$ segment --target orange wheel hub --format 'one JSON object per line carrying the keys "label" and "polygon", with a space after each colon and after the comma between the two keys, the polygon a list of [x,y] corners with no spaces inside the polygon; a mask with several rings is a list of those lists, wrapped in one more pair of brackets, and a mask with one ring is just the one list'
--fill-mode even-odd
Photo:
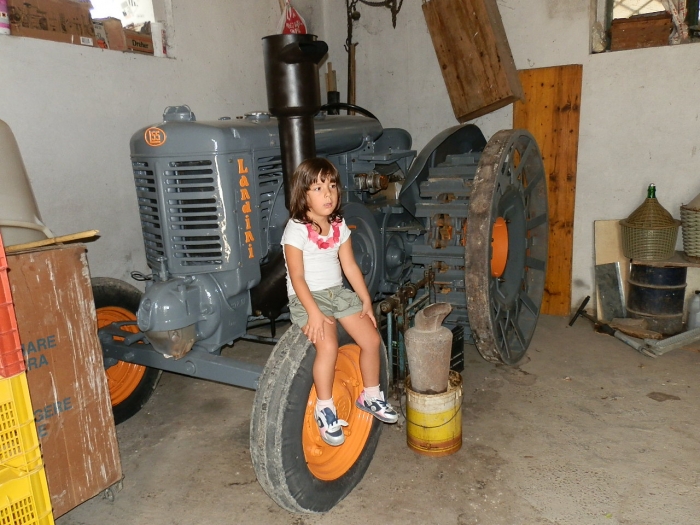
{"label": "orange wheel hub", "polygon": [[314,416],[314,411],[317,398],[315,387],[312,388],[307,404],[302,433],[302,443],[306,462],[311,473],[317,478],[324,481],[330,481],[340,478],[353,466],[359,457],[369,436],[374,417],[356,408],[355,402],[363,388],[359,363],[360,348],[352,343],[339,348],[335,371],[335,377],[332,392],[339,418],[347,421],[349,425],[343,429],[345,434],[345,443],[338,447],[332,447],[322,441]]}
{"label": "orange wheel hub", "polygon": [[[107,369],[106,372],[111,400],[112,406],[116,406],[126,400],[136,389],[143,378],[146,371],[146,367],[139,365],[119,361],[117,364]],[[114,322],[135,321],[137,317],[131,312],[123,308],[114,306],[97,308],[98,329],[108,325]],[[139,329],[134,325],[122,327],[126,331],[136,333]]]}
{"label": "orange wheel hub", "polygon": [[508,229],[506,221],[502,217],[498,217],[494,223],[492,231],[492,240],[491,245],[492,249],[491,264],[491,276],[498,277],[502,276],[505,270],[507,262],[509,245],[508,236]]}

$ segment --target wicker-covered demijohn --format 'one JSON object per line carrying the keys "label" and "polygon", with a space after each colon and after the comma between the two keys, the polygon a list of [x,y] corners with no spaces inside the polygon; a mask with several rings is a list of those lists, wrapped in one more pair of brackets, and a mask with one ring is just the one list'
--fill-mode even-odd
{"label": "wicker-covered demijohn", "polygon": [[686,258],[693,262],[700,262],[700,194],[689,203],[681,206],[680,209],[682,228],[683,245]]}
{"label": "wicker-covered demijohn", "polygon": [[620,221],[622,237],[623,254],[628,258],[638,260],[656,261],[665,260],[673,256],[679,227],[682,222],[673,218],[669,212],[661,206],[655,196],[655,188],[653,184],[649,186],[648,198],[626,219]]}

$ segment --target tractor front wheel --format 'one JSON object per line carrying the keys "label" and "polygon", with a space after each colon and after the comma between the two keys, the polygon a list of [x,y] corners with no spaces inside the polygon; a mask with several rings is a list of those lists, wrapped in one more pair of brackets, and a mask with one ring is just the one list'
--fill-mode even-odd
{"label": "tractor front wheel", "polygon": [[[136,414],[146,403],[153,393],[162,372],[157,369],[122,361],[118,362],[106,369],[108,383],[115,423],[119,424]],[[98,278],[92,279],[92,287],[97,317],[98,329],[115,322],[135,321],[141,295],[138,289],[122,281],[111,278]],[[136,333],[138,329],[135,324],[124,326],[124,330]]]}
{"label": "tractor front wheel", "polygon": [[[271,354],[259,382],[251,417],[250,448],[253,465],[259,482],[267,494],[283,508],[292,512],[319,513],[329,511],[359,483],[368,468],[378,443],[382,424],[370,415],[356,408],[355,401],[364,387],[362,381],[359,365],[360,350],[343,330],[339,327],[339,351],[332,394],[340,417],[350,423],[344,430],[346,438],[345,444],[333,448],[322,441],[314,418],[316,395],[313,384],[312,369],[316,353],[314,347],[296,325],[292,325],[280,339]],[[386,391],[387,383],[386,350],[381,344],[381,388]]]}

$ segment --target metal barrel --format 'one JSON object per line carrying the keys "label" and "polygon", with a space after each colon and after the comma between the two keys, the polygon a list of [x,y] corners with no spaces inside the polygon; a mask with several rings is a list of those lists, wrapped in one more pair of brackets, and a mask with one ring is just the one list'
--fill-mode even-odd
{"label": "metal barrel", "polygon": [[412,390],[409,376],[406,381],[407,410],[406,419],[407,443],[410,448],[419,454],[436,457],[450,455],[461,449],[462,445],[462,423],[461,412],[463,396],[462,378],[460,374],[454,371],[450,371],[450,377],[449,386],[446,392],[438,394],[421,394]]}
{"label": "metal barrel", "polygon": [[630,317],[643,319],[647,321],[648,328],[666,335],[673,335],[683,331],[683,313],[687,271],[687,267],[666,267],[638,264],[633,263],[628,281],[629,287],[627,303],[627,310]]}

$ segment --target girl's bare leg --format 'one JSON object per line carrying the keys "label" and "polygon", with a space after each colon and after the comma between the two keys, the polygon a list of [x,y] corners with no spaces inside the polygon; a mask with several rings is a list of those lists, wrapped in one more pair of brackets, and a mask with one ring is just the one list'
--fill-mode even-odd
{"label": "girl's bare leg", "polygon": [[338,348],[337,330],[335,326],[327,325],[324,329],[324,338],[315,342],[316,354],[313,366],[313,377],[318,399],[327,400],[332,397],[332,391]]}
{"label": "girl's bare leg", "polygon": [[380,343],[380,337],[377,330],[368,316],[360,318],[360,312],[352,315],[344,317],[338,320],[344,328],[361,349],[360,360],[360,366],[363,382],[365,387],[379,385],[380,363],[379,355]]}

